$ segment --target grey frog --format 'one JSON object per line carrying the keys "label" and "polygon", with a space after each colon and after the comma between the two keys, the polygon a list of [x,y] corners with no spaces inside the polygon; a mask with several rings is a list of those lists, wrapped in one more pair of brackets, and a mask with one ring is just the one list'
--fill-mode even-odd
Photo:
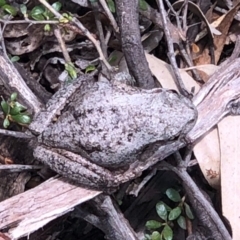
{"label": "grey frog", "polygon": [[[194,106],[191,101],[179,95],[174,91],[158,88],[150,90],[146,90],[133,87],[122,84],[113,84],[109,82],[96,82],[90,77],[83,76],[74,83],[58,92],[53,98],[47,107],[46,111],[41,113],[37,117],[35,122],[39,122],[45,120],[46,113],[49,113],[55,104],[60,106],[58,110],[59,117],[53,121],[57,114],[53,112],[45,130],[36,130],[41,133],[38,138],[39,145],[35,148],[34,156],[48,165],[59,173],[75,180],[81,184],[96,188],[106,185],[110,186],[112,181],[107,178],[114,178],[111,173],[122,167],[126,167],[140,157],[148,146],[159,142],[163,144],[184,135],[194,126],[197,114]],[[35,123],[29,128],[35,131],[38,127]],[[62,98],[68,101],[61,105]],[[61,97],[65,94],[69,96]]]}

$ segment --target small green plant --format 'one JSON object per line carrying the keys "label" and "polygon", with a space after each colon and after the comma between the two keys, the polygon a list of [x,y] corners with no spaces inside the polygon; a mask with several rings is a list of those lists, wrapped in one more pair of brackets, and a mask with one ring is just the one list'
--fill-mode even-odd
{"label": "small green plant", "polygon": [[91,65],[87,66],[87,68],[85,69],[85,73],[88,73],[93,71],[97,68],[93,65]]}
{"label": "small green plant", "polygon": [[5,101],[4,98],[1,102],[1,108],[4,114],[4,116],[3,127],[6,128],[10,125],[10,122],[15,122],[23,126],[28,124],[31,122],[31,118],[27,112],[27,108],[19,103],[18,101],[17,103],[17,93],[12,93],[9,100]]}
{"label": "small green plant", "polygon": [[19,61],[20,59],[20,57],[18,56],[8,56],[10,57],[10,61],[14,63],[15,62]]}
{"label": "small green plant", "polygon": [[17,10],[15,7],[8,4],[7,4],[5,0],[0,0],[0,8],[6,13],[12,16],[16,16],[18,11]]}
{"label": "small green plant", "polygon": [[173,208],[169,207],[168,205],[161,201],[156,204],[156,211],[158,215],[161,219],[161,221],[151,220],[147,221],[146,223],[146,227],[150,233],[149,234],[145,234],[145,240],[172,240],[173,238],[173,232],[172,228],[176,222],[182,229],[186,230],[186,220],[187,218],[191,220],[195,218],[194,217],[190,207],[185,201],[185,197],[181,198],[179,192],[174,189],[170,188],[166,190],[166,196],[177,205]]}
{"label": "small green plant", "polygon": [[65,66],[65,70],[67,71],[68,75],[70,78],[69,80],[73,80],[77,78],[77,71],[75,67],[72,62],[68,62],[70,63],[66,63]]}
{"label": "small green plant", "polygon": [[116,12],[115,5],[114,1],[112,0],[108,0],[106,1],[109,9],[112,13],[115,13]]}
{"label": "small green plant", "polygon": [[144,0],[139,0],[139,6],[140,10],[145,11],[148,9],[148,5],[146,1]]}
{"label": "small green plant", "polygon": [[[38,21],[51,20],[55,19],[55,18],[54,14],[45,7],[41,5],[37,5],[31,10],[30,15],[33,19]],[[62,6],[63,5],[59,2],[56,2],[52,4],[52,6],[55,10],[59,12]],[[48,24],[47,23],[44,27],[45,32],[46,31],[50,31],[51,29],[50,25]]]}

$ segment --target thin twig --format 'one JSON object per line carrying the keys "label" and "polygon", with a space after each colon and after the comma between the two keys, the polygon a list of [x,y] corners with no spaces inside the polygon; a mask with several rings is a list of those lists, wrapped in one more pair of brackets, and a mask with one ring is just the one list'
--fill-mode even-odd
{"label": "thin twig", "polygon": [[179,13],[175,11],[175,10],[172,6],[170,2],[167,0],[165,0],[166,3],[169,8],[171,14],[172,12],[175,16],[178,28],[178,30],[182,30],[182,29],[179,17]]}
{"label": "thin twig", "polygon": [[39,0],[40,4],[41,3],[49,10],[59,19],[63,18],[63,16],[52,7],[47,1],[43,0]]}
{"label": "thin twig", "polygon": [[29,171],[38,170],[42,168],[42,166],[32,165],[28,165],[14,164],[10,164],[8,165],[0,165],[0,171],[4,171],[6,174],[7,172],[10,173],[10,172],[13,173],[27,171]]}
{"label": "thin twig", "polygon": [[188,0],[185,0],[183,7],[184,7],[183,12],[183,31],[186,32],[187,32],[188,27],[187,26],[187,19],[188,5]]}
{"label": "thin twig", "polygon": [[169,21],[166,12],[164,8],[163,0],[158,0],[160,13],[162,18],[163,27],[167,44],[168,46],[168,56],[171,63],[173,70],[174,75],[175,73],[175,82],[181,94],[187,97],[190,97],[190,95],[187,91],[182,80],[177,64],[174,52],[173,42],[171,37],[170,32],[168,28],[168,23]]}
{"label": "thin twig", "polygon": [[29,139],[34,137],[34,136],[23,132],[19,132],[13,131],[8,130],[0,129],[0,134],[7,136],[15,137],[16,138],[20,138]]}
{"label": "thin twig", "polygon": [[16,24],[21,24],[28,23],[32,25],[41,24],[59,24],[59,21],[53,20],[44,20],[40,21],[30,20],[8,20],[0,19],[0,22],[7,25]]}
{"label": "thin twig", "polygon": [[[99,58],[105,65],[109,71],[111,71],[113,70],[109,63],[107,61],[105,57],[100,46],[99,40],[98,42],[92,35],[82,24],[76,17],[72,17],[72,20],[69,20],[70,23],[78,27],[87,38],[93,43],[99,54]],[[40,2],[54,14],[59,20],[64,19],[64,17],[58,12],[45,0],[39,0],[39,2]]]}
{"label": "thin twig", "polygon": [[101,4],[111,23],[116,33],[119,33],[119,28],[113,15],[109,9],[107,5],[105,0],[99,0],[99,1]]}
{"label": "thin twig", "polygon": [[105,40],[103,30],[102,24],[99,17],[99,11],[97,10],[99,7],[98,2],[91,2],[91,6],[92,6],[95,18],[95,21],[97,28],[100,41],[102,50],[105,58],[107,58],[107,45],[105,44]]}
{"label": "thin twig", "polygon": [[57,39],[58,42],[62,51],[64,58],[66,62],[67,63],[71,63],[71,59],[67,50],[66,44],[65,43],[62,37],[60,29],[57,27],[55,27],[54,30],[54,34]]}

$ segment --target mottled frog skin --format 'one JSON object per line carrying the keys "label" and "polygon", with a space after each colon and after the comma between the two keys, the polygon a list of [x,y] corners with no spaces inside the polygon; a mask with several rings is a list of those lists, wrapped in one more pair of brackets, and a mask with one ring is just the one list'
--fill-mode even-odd
{"label": "mottled frog skin", "polygon": [[164,144],[179,137],[183,136],[194,126],[197,116],[196,109],[190,100],[180,95],[174,91],[158,88],[150,90],[146,90],[121,84],[113,84],[107,81],[96,82],[92,79],[88,78],[81,81],[77,90],[69,99],[57,120],[51,123],[48,127],[39,137],[39,142],[49,147],[64,149],[78,154],[95,164],[110,169],[114,169],[128,165],[136,160],[150,144],[162,142]]}

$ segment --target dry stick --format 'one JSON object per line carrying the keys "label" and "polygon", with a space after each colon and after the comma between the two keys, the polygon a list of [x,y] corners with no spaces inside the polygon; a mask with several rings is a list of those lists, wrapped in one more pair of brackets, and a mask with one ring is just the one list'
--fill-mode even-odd
{"label": "dry stick", "polygon": [[91,2],[91,6],[92,6],[95,18],[95,22],[97,27],[98,33],[100,40],[101,46],[103,53],[103,54],[105,58],[109,57],[107,55],[107,45],[106,45],[104,36],[102,24],[99,17],[99,11],[97,9],[99,8],[98,3],[99,2]]}
{"label": "dry stick", "polygon": [[[191,52],[189,51],[187,52],[184,47],[183,45],[184,44],[180,42],[179,45],[179,50],[188,67],[194,67],[194,64],[193,64],[192,60],[189,55],[188,52]],[[193,68],[191,71],[194,77],[194,80],[202,84],[205,82],[203,81],[195,68]],[[187,41],[185,47],[188,49],[190,49],[189,44]]]}
{"label": "dry stick", "polygon": [[39,170],[43,167],[42,166],[32,165],[27,165],[15,164],[12,164],[8,165],[0,165],[0,171],[4,171],[4,173],[13,173],[27,171],[32,171]]}
{"label": "dry stick", "polygon": [[51,221],[61,216],[70,211],[72,211],[75,206],[84,202],[100,194],[102,192],[84,189],[71,183],[65,179],[61,178],[59,179],[51,178],[40,185],[32,189],[12,197],[0,203],[0,230],[8,228],[8,234],[11,239],[18,239],[24,236],[29,236],[33,232],[37,230]]}
{"label": "dry stick", "polygon": [[[137,240],[138,238],[126,219],[124,217],[118,206],[115,205],[109,196],[101,195],[87,203],[87,210],[84,209],[84,206],[79,206],[76,210],[76,212],[80,218],[82,218],[94,225],[103,231],[106,235],[105,237],[108,239],[120,240],[124,239],[125,240]],[[90,211],[94,212],[94,216]]]}
{"label": "dry stick", "polygon": [[175,56],[174,51],[173,43],[170,32],[168,28],[168,24],[169,20],[167,16],[166,12],[164,8],[163,0],[158,0],[160,13],[161,14],[164,31],[166,40],[168,47],[168,56],[171,63],[172,69],[173,67],[173,72],[175,76],[174,80],[181,94],[187,97],[191,97],[190,96],[188,92],[185,87],[181,77],[180,72],[177,65]]}
{"label": "dry stick", "polygon": [[[177,13],[168,0],[165,0],[170,10],[170,12],[174,14],[177,22],[178,31],[180,31],[182,35],[183,33],[185,38],[187,37],[185,36],[187,31],[186,18],[187,11],[188,9],[187,4],[185,5],[183,19],[183,28],[181,25],[179,17],[179,13]],[[193,63],[191,59],[184,48],[183,45],[182,41],[180,40],[178,43],[180,53],[188,66],[188,67],[192,67],[193,65]],[[197,69],[192,69],[192,73],[196,81],[200,83],[204,83],[196,70]],[[186,46],[189,47],[189,45],[187,42],[187,38],[186,40]],[[181,11],[180,9],[179,12]]]}
{"label": "dry stick", "polygon": [[[99,41],[96,40],[90,33],[82,24],[76,17],[73,17],[71,21],[69,22],[73,25],[77,26],[88,39],[93,43],[97,50],[99,54],[99,58],[105,65],[109,71],[111,71],[113,70],[109,63],[107,61],[102,52],[102,50],[100,46]],[[49,3],[44,0],[39,0],[42,4],[56,16],[59,20],[64,19],[64,17],[52,7]]]}
{"label": "dry stick", "polygon": [[66,63],[71,63],[71,59],[67,50],[66,45],[62,37],[60,29],[57,27],[54,28],[54,33],[55,37],[56,37],[61,49]]}
{"label": "dry stick", "polygon": [[7,25],[16,24],[20,24],[29,23],[29,25],[42,24],[59,24],[59,21],[53,20],[43,20],[39,21],[31,20],[8,20],[0,19],[0,22]]}
{"label": "dry stick", "polygon": [[[105,0],[99,0],[99,1],[108,17],[116,33],[119,33],[119,28],[113,15],[109,9],[107,5]],[[93,3],[92,1],[91,4]]]}
{"label": "dry stick", "polygon": [[144,51],[141,41],[141,37],[139,27],[138,0],[131,1],[127,0],[119,0],[115,2],[120,30],[121,34],[122,50],[124,54],[130,72],[134,77],[138,86],[142,88],[146,88],[150,89],[155,87],[155,83],[148,65]]}
{"label": "dry stick", "polygon": [[184,7],[183,14],[183,31],[186,32],[187,32],[187,19],[188,5],[188,0],[185,0],[183,7]]}
{"label": "dry stick", "polygon": [[167,0],[165,0],[166,3],[170,11],[171,14],[172,12],[175,16],[175,17],[177,24],[178,30],[181,30],[182,32],[182,29],[179,17],[179,12],[180,12],[179,10],[178,14],[172,6],[171,3]]}
{"label": "dry stick", "polygon": [[6,58],[8,57],[7,54],[6,50],[5,43],[3,35],[6,25],[4,23],[3,26],[0,26],[0,37],[1,45],[3,53]]}
{"label": "dry stick", "polygon": [[[207,228],[211,231],[213,236],[214,236],[214,239],[231,239],[231,238],[228,232],[220,218],[215,210],[210,203],[206,198],[192,179],[187,172],[187,169],[188,163],[186,160],[190,159],[191,153],[188,158],[189,159],[184,160],[184,162],[178,151],[174,155],[177,163],[177,167],[173,167],[173,171],[182,179],[184,184],[183,184],[186,191],[190,199],[192,204],[195,208],[196,212],[197,210],[198,217]],[[171,167],[170,163],[168,167]],[[198,191],[195,190],[198,189]]]}
{"label": "dry stick", "polygon": [[29,139],[34,137],[34,136],[23,132],[19,132],[13,131],[8,130],[0,129],[0,134],[2,135],[18,138],[22,138]]}
{"label": "dry stick", "polygon": [[105,43],[107,46],[110,39],[112,32],[112,30],[108,28],[107,31],[104,42],[105,42]]}

